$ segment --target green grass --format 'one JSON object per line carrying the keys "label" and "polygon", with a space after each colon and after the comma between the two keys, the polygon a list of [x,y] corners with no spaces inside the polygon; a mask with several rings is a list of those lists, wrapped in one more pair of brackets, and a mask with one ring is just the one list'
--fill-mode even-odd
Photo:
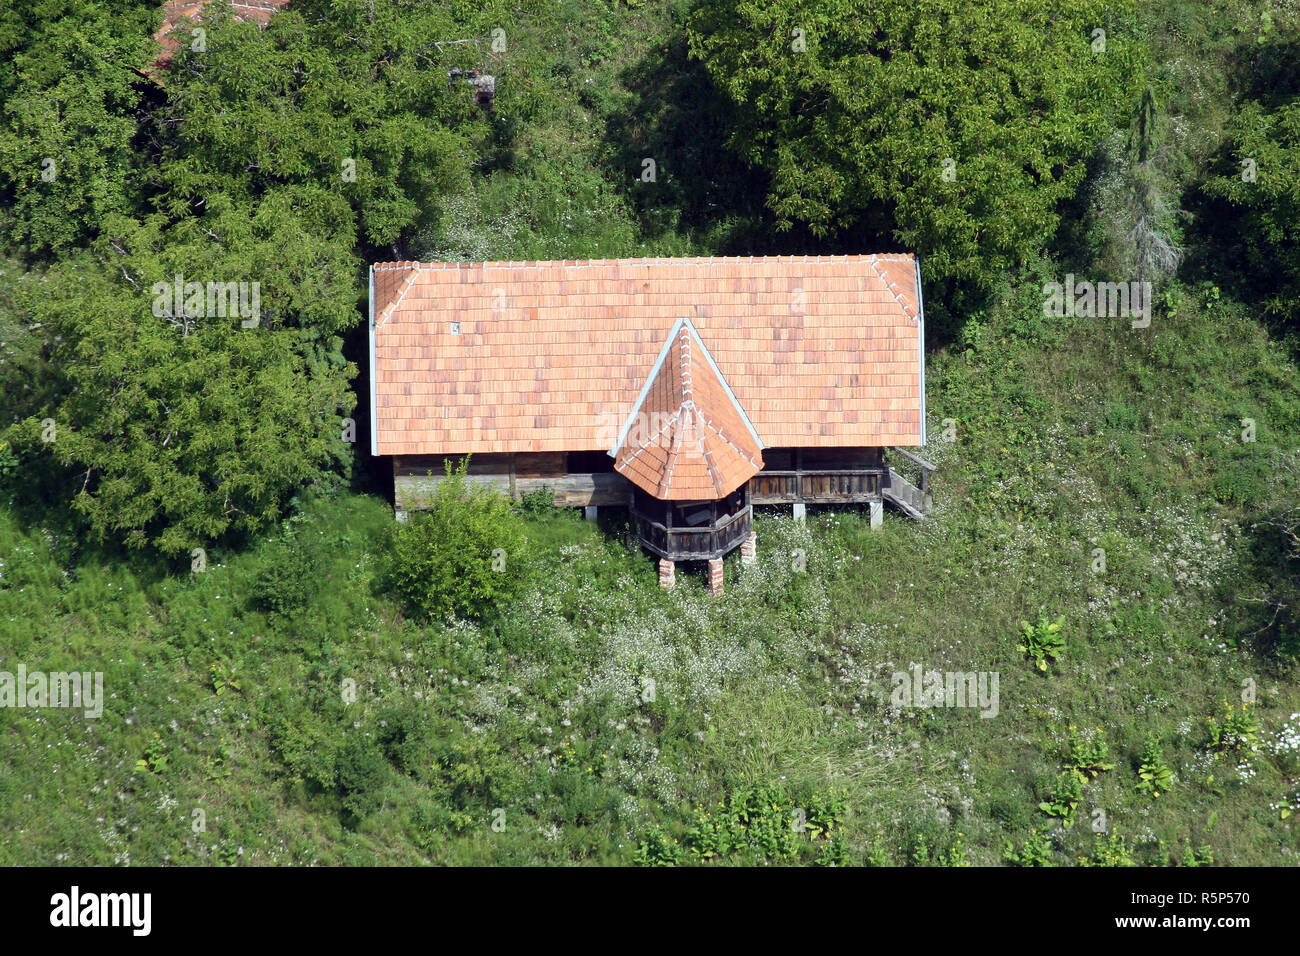
{"label": "green grass", "polygon": [[[977,349],[956,348],[931,362],[935,515],[922,525],[889,514],[881,530],[850,509],[815,512],[803,527],[780,515],[758,519],[759,563],[728,562],[726,596],[710,600],[699,577],[680,573],[676,592],[659,590],[652,560],[626,547],[621,517],[612,511],[598,526],[562,511],[526,517],[533,558],[526,596],[483,624],[431,625],[405,619],[380,586],[392,512],[381,499],[350,492],[314,499],[259,547],[210,554],[206,573],[81,551],[8,515],[0,526],[0,668],[104,670],[108,701],[99,721],[64,711],[0,709],[0,821],[12,835],[0,851],[2,863],[631,863],[644,841],[689,848],[696,814],[765,786],[782,813],[826,790],[844,794],[845,818],[829,837],[801,837],[793,859],[904,864],[1002,863],[1005,848],[1045,831],[1056,864],[1093,857],[1097,810],[1137,863],[1181,862],[1184,845],[1207,846],[1217,864],[1295,863],[1294,825],[1274,806],[1296,792],[1296,752],[1274,746],[1285,722],[1300,709],[1295,663],[1249,598],[1296,564],[1267,568],[1257,561],[1252,517],[1296,496],[1296,472],[1281,468],[1300,425],[1300,375],[1249,319],[1227,306],[1204,311],[1192,304],[1140,334],[1120,324],[1080,323],[1046,346],[1017,338],[1014,302],[993,316]],[[999,672],[999,713],[890,707],[891,674],[910,668]],[[1075,826],[1061,829],[1038,807],[1057,786],[1069,727],[1105,730],[1114,767],[1084,784]],[[1261,747],[1244,762],[1208,751],[1208,723],[1250,678],[1257,686]],[[1019,623],[1064,614],[1066,650],[1045,674],[1016,650]],[[1157,734],[1176,784],[1156,799],[1137,789],[1140,758],[1148,734]],[[719,863],[756,863],[766,852],[749,847],[710,858]],[[1240,442],[1239,418],[1257,419],[1256,442]],[[955,420],[957,442],[939,441],[943,418]],[[1094,547],[1106,549],[1106,573],[1092,573]],[[159,772],[136,769],[149,756],[167,758]]]}
{"label": "green grass", "polygon": [[[107,701],[98,721],[65,710],[0,709],[0,864],[628,864],[711,852],[711,865],[781,862],[913,865],[1004,864],[1009,844],[1020,862],[1182,864],[1187,848],[1222,865],[1296,864],[1300,790],[1299,565],[1278,525],[1300,499],[1300,371],[1249,310],[1208,284],[1175,285],[1147,331],[1117,321],[1044,319],[1039,276],[1030,271],[984,312],[959,315],[961,336],[927,361],[934,517],[920,525],[890,513],[879,530],[853,509],[814,511],[804,527],[777,513],[758,519],[759,562],[728,561],[726,596],[709,599],[700,576],[679,571],[676,591],[660,591],[653,559],[625,545],[626,518],[609,508],[596,526],[567,511],[525,515],[531,555],[524,596],[480,623],[410,621],[383,585],[393,513],[382,498],[353,490],[305,498],[274,536],[209,551],[206,571],[86,544],[63,515],[35,510],[25,494],[0,507],[0,669],[103,671]],[[771,236],[759,178],[713,147],[725,130],[725,111],[684,56],[673,16],[655,4],[565,5],[541,26],[520,23],[498,117],[470,191],[450,199],[438,224],[411,242],[411,257],[478,260],[817,250],[804,235]],[[1231,25],[1259,20],[1254,3],[1155,6],[1156,85],[1171,90],[1167,112],[1199,134],[1180,139],[1176,175],[1187,185],[1230,114],[1229,67],[1242,42]],[[999,712],[891,707],[892,675],[916,664],[927,670],[999,673]],[[1072,827],[1042,812],[1066,769],[1070,732],[1106,731],[1108,768],[1083,784]],[[1258,698],[1259,750],[1243,755],[1214,753],[1208,721],[1250,681]],[[7,290],[20,265],[5,259],[0,294],[1,363],[39,370],[39,341],[13,317]],[[1064,615],[1065,650],[1043,673],[1017,649],[1021,624]],[[785,839],[780,825],[797,810],[815,822],[828,793],[845,803],[830,832]],[[1152,734],[1175,782],[1157,798],[1139,789],[1141,758]],[[43,376],[32,374],[15,390],[15,415],[33,401]],[[0,452],[0,481],[41,486]],[[634,182],[645,155],[660,160],[656,187]],[[934,297],[932,329],[954,304]]]}

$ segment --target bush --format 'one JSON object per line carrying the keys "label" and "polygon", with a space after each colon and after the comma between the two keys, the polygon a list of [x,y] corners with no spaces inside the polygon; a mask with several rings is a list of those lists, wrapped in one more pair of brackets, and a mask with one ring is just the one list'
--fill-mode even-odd
{"label": "bush", "polygon": [[251,587],[251,598],[254,606],[264,611],[288,615],[306,608],[317,594],[321,584],[319,572],[312,559],[301,544],[291,541],[286,547],[272,550],[265,565]]}
{"label": "bush", "polygon": [[382,792],[392,774],[390,765],[377,744],[358,735],[352,735],[345,742],[338,755],[336,769],[339,795],[344,809],[353,823],[359,822],[379,808],[382,802]]}
{"label": "bush", "polygon": [[529,517],[543,517],[553,515],[559,511],[554,502],[554,491],[548,487],[544,487],[525,493],[521,496],[520,507],[521,513]]}
{"label": "bush", "polygon": [[525,539],[522,522],[512,514],[508,500],[487,487],[471,485],[466,477],[467,458],[454,471],[449,461],[444,482],[440,483],[427,511],[414,514],[408,522],[395,526],[389,576],[390,584],[412,610],[439,620],[451,615],[480,619],[518,593],[526,583]]}

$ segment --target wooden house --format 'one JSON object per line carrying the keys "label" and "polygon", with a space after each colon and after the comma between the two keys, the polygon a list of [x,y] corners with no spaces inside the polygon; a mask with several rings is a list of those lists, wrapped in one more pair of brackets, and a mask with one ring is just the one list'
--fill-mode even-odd
{"label": "wooden house", "polygon": [[[808,503],[866,503],[877,525],[886,500],[914,518],[927,512],[926,463],[902,449],[925,444],[924,318],[918,264],[912,255],[659,259],[461,264],[397,262],[371,267],[369,337],[372,454],[392,459],[396,515],[421,508],[444,474],[444,460],[470,456],[469,475],[515,498],[546,487],[560,506],[584,507],[591,519],[600,507],[626,508],[642,545],[659,559],[661,584],[672,587],[677,561],[708,561],[710,589],[721,592],[723,557],[738,546],[749,561],[757,547],[750,521],[754,505],[789,504],[799,518]],[[889,466],[895,453],[922,466],[916,485]]]}

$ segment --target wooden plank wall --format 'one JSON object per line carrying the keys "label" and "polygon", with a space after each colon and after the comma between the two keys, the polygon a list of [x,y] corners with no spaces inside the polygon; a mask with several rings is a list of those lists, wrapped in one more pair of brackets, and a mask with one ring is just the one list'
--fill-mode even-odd
{"label": "wooden plank wall", "polygon": [[[590,474],[565,472],[565,453],[546,453],[478,455],[471,456],[468,474],[472,480],[492,488],[505,496],[518,500],[522,495],[545,487],[555,492],[555,505],[569,507],[626,505],[628,498],[628,482],[622,476],[612,472]],[[400,511],[417,510],[425,506],[445,477],[443,456],[398,456],[393,459],[395,508]]]}

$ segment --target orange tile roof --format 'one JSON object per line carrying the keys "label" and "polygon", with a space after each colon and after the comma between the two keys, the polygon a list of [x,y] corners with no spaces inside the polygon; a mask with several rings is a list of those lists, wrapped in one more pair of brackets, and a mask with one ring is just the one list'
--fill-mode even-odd
{"label": "orange tile roof", "polygon": [[924,410],[920,295],[915,260],[911,255],[712,258],[458,264],[382,263],[372,266],[371,344],[372,453],[379,455],[612,450],[677,319],[687,317],[765,446],[915,446],[922,443]]}
{"label": "orange tile roof", "polygon": [[663,500],[698,500],[723,498],[762,469],[761,443],[688,319],[682,319],[672,329],[649,380],[623,428],[618,444],[614,469],[652,495]]}
{"label": "orange tile roof", "polygon": [[[201,20],[204,10],[211,0],[166,0],[163,4],[164,22],[153,38],[164,48],[152,65],[155,70],[164,68],[172,59],[184,40],[172,34],[186,19],[197,25]],[[261,27],[267,24],[272,14],[288,6],[290,0],[231,0],[235,20],[257,22]]]}

